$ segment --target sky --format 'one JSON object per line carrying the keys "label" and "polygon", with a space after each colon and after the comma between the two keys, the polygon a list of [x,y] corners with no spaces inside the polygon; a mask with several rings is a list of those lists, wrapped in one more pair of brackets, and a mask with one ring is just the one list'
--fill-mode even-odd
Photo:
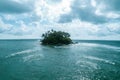
{"label": "sky", "polygon": [[41,35],[45,32],[52,29],[57,30],[64,31],[70,33],[72,39],[78,39],[97,40],[120,40],[120,0],[0,0],[0,39],[32,39],[41,38]]}

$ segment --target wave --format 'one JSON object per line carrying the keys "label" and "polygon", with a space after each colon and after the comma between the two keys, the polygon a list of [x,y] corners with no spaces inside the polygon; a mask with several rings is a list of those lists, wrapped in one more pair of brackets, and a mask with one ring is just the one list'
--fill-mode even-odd
{"label": "wave", "polygon": [[77,45],[80,46],[78,45],[87,46],[95,46],[99,44],[91,43],[78,43],[76,44],[71,45],[73,46]]}
{"label": "wave", "polygon": [[80,64],[81,67],[86,67],[86,66],[90,68],[90,67],[96,69],[98,68],[98,65],[95,63],[88,61],[84,61],[78,60],[76,63],[76,65]]}
{"label": "wave", "polygon": [[14,53],[11,54],[5,57],[8,58],[13,57],[19,55],[26,54],[38,51],[40,49],[36,48],[32,48],[34,49],[29,49],[21,51]]}
{"label": "wave", "polygon": [[84,58],[92,60],[100,61],[114,65],[115,63],[109,60],[104,59],[92,56],[84,56]]}
{"label": "wave", "polygon": [[44,57],[43,54],[37,54],[35,55],[34,53],[33,55],[29,55],[25,57],[23,57],[23,61],[25,62],[29,61],[30,62],[34,60],[39,60]]}
{"label": "wave", "polygon": [[97,43],[99,44],[95,43],[79,43],[71,45],[74,47],[77,46],[82,46],[95,47],[102,47],[110,49],[114,49],[115,50],[120,51],[120,47],[110,45],[102,44]]}
{"label": "wave", "polygon": [[63,46],[54,46],[54,48],[68,48],[70,47],[65,45]]}

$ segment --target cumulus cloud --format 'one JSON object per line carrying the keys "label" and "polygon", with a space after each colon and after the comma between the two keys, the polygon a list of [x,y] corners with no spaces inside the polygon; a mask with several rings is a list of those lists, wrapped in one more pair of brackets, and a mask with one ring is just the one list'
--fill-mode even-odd
{"label": "cumulus cloud", "polygon": [[70,11],[71,0],[66,0],[68,1],[64,0],[56,0],[54,3],[54,0],[40,0],[36,2],[35,3],[35,14],[39,17],[41,18],[41,23],[45,23],[45,24],[49,22],[51,23],[52,22],[57,22],[59,18],[60,15],[66,13]]}
{"label": "cumulus cloud", "polygon": [[5,33],[10,31],[12,26],[11,24],[5,24],[0,17],[0,33]]}
{"label": "cumulus cloud", "polygon": [[116,23],[111,23],[107,24],[107,27],[110,32],[113,32],[117,34],[120,34],[120,24],[119,26],[120,22]]}
{"label": "cumulus cloud", "polygon": [[10,38],[37,38],[41,36],[41,34],[48,30],[52,29],[65,31],[70,33],[71,34],[71,38],[76,39],[113,39],[110,37],[114,37],[114,39],[120,39],[119,37],[120,35],[120,25],[119,27],[120,21],[120,7],[119,5],[120,1],[118,0],[72,0],[1,0],[0,3],[0,38],[5,38],[5,35]]}
{"label": "cumulus cloud", "polygon": [[[110,9],[111,7],[111,5],[113,6],[114,5],[114,7],[116,2],[117,4],[117,2],[120,3],[118,0],[114,1],[114,3],[114,4],[113,4],[112,3],[113,1],[113,0],[111,2],[111,4],[110,5],[109,3],[109,7],[107,1],[101,0],[102,1],[94,0],[75,0],[71,6],[71,12],[64,14],[60,16],[59,22],[62,23],[70,22],[75,19],[79,19],[83,21],[91,22],[95,24],[99,24],[104,23],[111,21],[113,21],[113,19],[116,20],[116,18],[120,20],[120,15],[116,13],[112,12],[107,12],[108,6]],[[118,8],[117,10],[119,10]]]}
{"label": "cumulus cloud", "polygon": [[23,13],[31,11],[31,7],[27,5],[24,3],[20,3],[16,1],[12,0],[0,0],[0,13]]}
{"label": "cumulus cloud", "polygon": [[120,0],[95,0],[97,3],[97,5],[102,4],[106,7],[103,8],[108,11],[120,11],[120,7],[119,3],[120,5]]}

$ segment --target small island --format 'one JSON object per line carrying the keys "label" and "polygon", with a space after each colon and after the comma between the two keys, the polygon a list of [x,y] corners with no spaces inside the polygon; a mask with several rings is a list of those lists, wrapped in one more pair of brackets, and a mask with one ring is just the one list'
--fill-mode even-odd
{"label": "small island", "polygon": [[72,43],[72,40],[70,38],[70,34],[66,32],[60,31],[51,30],[49,31],[45,32],[47,33],[42,34],[42,40],[41,41],[42,45],[67,45]]}

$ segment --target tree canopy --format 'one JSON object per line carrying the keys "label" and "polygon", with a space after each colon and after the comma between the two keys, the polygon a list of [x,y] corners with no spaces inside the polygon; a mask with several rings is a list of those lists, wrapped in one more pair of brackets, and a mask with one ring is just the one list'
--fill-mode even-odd
{"label": "tree canopy", "polygon": [[72,40],[70,38],[70,34],[66,32],[60,31],[51,30],[49,31],[45,32],[47,33],[42,34],[42,38],[43,38],[41,41],[43,45],[61,45],[65,44],[66,45],[72,43]]}

